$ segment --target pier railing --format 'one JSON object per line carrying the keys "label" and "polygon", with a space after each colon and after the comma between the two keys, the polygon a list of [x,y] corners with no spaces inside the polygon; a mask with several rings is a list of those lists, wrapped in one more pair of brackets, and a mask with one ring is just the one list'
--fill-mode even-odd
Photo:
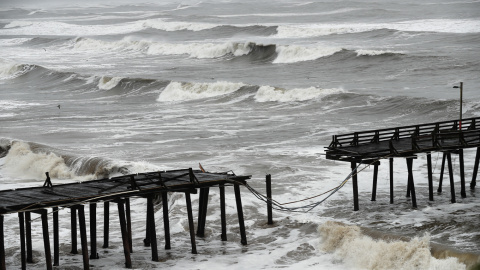
{"label": "pier railing", "polygon": [[477,128],[480,118],[462,119],[462,129],[459,131],[459,120],[446,121],[424,124],[383,129],[363,131],[346,134],[332,136],[332,141],[327,148],[327,156],[335,156],[335,150],[358,157],[363,155],[360,152],[365,151],[364,154],[369,156],[390,153],[395,155],[399,155],[399,151],[405,152],[420,152],[453,148],[462,148],[476,146],[480,144],[480,132]]}

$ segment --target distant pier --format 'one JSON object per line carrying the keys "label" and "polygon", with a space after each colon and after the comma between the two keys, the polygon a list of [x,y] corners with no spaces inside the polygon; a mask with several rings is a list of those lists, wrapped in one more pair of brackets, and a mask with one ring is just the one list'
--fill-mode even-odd
{"label": "distant pier", "polygon": [[388,159],[390,172],[390,204],[394,201],[393,177],[394,167],[394,158],[405,158],[408,170],[407,191],[407,197],[411,197],[413,209],[417,207],[415,188],[412,170],[413,160],[421,153],[426,153],[427,157],[428,182],[429,190],[429,200],[433,202],[433,183],[431,153],[436,152],[443,153],[438,192],[442,192],[443,175],[446,161],[448,165],[451,197],[451,202],[456,203],[452,161],[451,157],[453,153],[459,156],[460,169],[461,197],[466,198],[464,159],[463,150],[469,148],[477,148],[470,188],[475,189],[480,156],[480,118],[467,118],[469,119],[447,121],[375,130],[363,131],[333,136],[332,141],[326,150],[326,159],[350,162],[353,173],[352,180],[353,188],[354,210],[359,210],[357,164],[369,164],[374,166],[372,193],[372,201],[376,200],[378,169],[381,159]]}
{"label": "distant pier", "polygon": [[[219,187],[221,214],[221,241],[226,241],[225,186],[234,186],[241,239],[243,245],[247,244],[240,191],[240,185],[244,184],[252,176],[240,176],[230,173],[212,173],[196,170],[188,169],[134,174],[111,178],[70,184],[52,185],[49,175],[42,187],[25,188],[0,191],[0,269],[6,269],[4,237],[4,215],[18,213],[20,229],[21,268],[26,269],[28,264],[33,262],[32,252],[31,215],[36,214],[41,215],[46,268],[51,269],[59,264],[59,208],[71,208],[71,239],[72,253],[77,254],[77,218],[78,220],[84,269],[89,269],[89,259],[99,259],[97,252],[97,245],[96,204],[102,201],[104,205],[104,239],[103,248],[107,248],[109,244],[109,203],[117,204],[120,225],[125,259],[125,267],[132,268],[131,254],[132,250],[132,231],[130,213],[130,197],[136,197],[145,198],[147,206],[146,221],[146,236],[144,240],[144,244],[151,247],[152,261],[158,261],[157,240],[153,202],[155,196],[161,196],[163,204],[163,218],[165,234],[165,249],[170,249],[170,235],[167,197],[169,192],[180,192],[185,194],[191,242],[191,252],[197,254],[191,199],[189,194],[196,194],[199,189],[199,210],[196,236],[204,237],[209,191],[210,187]],[[54,239],[53,262],[50,245],[47,211],[48,207],[53,209],[53,235]],[[90,214],[90,251],[88,246],[84,207],[88,203]]]}

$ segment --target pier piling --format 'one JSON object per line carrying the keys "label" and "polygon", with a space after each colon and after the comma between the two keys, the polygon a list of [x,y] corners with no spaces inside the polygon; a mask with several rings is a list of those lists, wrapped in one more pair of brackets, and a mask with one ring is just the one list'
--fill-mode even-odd
{"label": "pier piling", "polygon": [[110,202],[106,201],[104,203],[104,242],[102,247],[104,248],[108,248],[109,244],[109,217],[110,213],[109,208],[109,203]]}
{"label": "pier piling", "polygon": [[449,173],[450,184],[451,196],[451,203],[455,203],[456,202],[455,193],[454,181],[453,170],[452,162],[451,158],[451,154],[449,151],[447,154],[447,158]]}
{"label": "pier piling", "polygon": [[356,162],[354,161],[351,162],[352,176],[352,185],[353,189],[354,205],[354,211],[358,211],[359,209],[358,194],[358,190],[357,175]]}
{"label": "pier piling", "polygon": [[165,249],[167,250],[171,249],[170,233],[169,218],[168,198],[168,196],[167,192],[162,192],[162,203],[163,213],[165,240]]}
{"label": "pier piling", "polygon": [[474,165],[472,180],[470,184],[471,191],[472,190],[475,188],[476,184],[476,179],[478,171],[479,164],[480,158],[480,147],[477,147],[476,155]]}
{"label": "pier piling", "polygon": [[240,188],[238,184],[234,184],[234,190],[236,199],[237,211],[239,223],[240,232],[241,236],[241,244],[243,245],[247,245],[247,241],[246,236],[244,221],[243,210],[242,205],[240,192]]}
{"label": "pier piling", "polygon": [[53,225],[54,245],[54,259],[53,266],[59,266],[59,215],[58,211],[59,211],[58,207],[54,207],[52,208],[53,212]]}
{"label": "pier piling", "polygon": [[433,183],[432,166],[431,153],[427,153],[427,167],[428,179],[429,197],[429,201],[433,201],[434,200],[433,193]]}
{"label": "pier piling", "polygon": [[266,184],[267,202],[267,210],[268,224],[271,225],[273,224],[272,202],[272,198],[271,181],[271,176],[272,175],[268,174],[266,176]]}

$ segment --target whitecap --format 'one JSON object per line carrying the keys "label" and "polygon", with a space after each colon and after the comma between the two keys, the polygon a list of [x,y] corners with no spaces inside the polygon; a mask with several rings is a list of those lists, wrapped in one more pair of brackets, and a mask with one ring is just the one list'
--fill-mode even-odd
{"label": "whitecap", "polygon": [[171,82],[162,92],[157,100],[158,101],[180,101],[200,99],[217,96],[224,95],[234,92],[238,90],[246,84],[240,83],[236,83],[220,81],[213,83],[189,83]]}
{"label": "whitecap", "polygon": [[270,86],[261,86],[258,90],[254,98],[257,102],[271,102],[269,101],[283,102],[302,101],[325,97],[325,96],[329,95],[343,92],[343,90],[335,88],[329,89],[323,89],[314,87],[304,88],[296,88],[288,90],[274,87]]}

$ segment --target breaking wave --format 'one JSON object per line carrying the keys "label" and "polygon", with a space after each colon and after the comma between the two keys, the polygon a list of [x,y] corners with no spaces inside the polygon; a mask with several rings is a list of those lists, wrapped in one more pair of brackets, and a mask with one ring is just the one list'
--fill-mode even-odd
{"label": "breaking wave", "polygon": [[118,83],[124,78],[120,77],[111,77],[103,76],[99,79],[98,88],[104,90],[109,90],[113,88],[118,85]]}
{"label": "breaking wave", "polygon": [[318,227],[321,238],[320,249],[326,252],[334,254],[335,258],[344,262],[347,266],[362,269],[434,269],[439,270],[465,269],[465,265],[459,262],[457,258],[435,259],[430,252],[430,237],[427,235],[421,238],[414,238],[409,241],[395,241],[375,240],[370,237],[363,234],[358,226],[353,226],[331,221],[329,221]]}
{"label": "breaking wave", "polygon": [[45,180],[45,172],[49,172],[50,176],[57,179],[84,181],[95,179],[106,178],[112,176],[131,173],[148,170],[159,170],[155,166],[146,164],[115,161],[99,157],[79,157],[63,153],[59,150],[51,148],[47,146],[29,142],[17,141],[12,141],[5,139],[0,139],[0,158],[2,158],[2,173],[21,179],[32,179]]}
{"label": "breaking wave", "polygon": [[258,102],[267,102],[271,101],[282,102],[303,101],[308,100],[325,97],[325,96],[344,92],[342,91],[344,90],[335,88],[331,89],[323,89],[314,87],[306,88],[297,88],[288,90],[274,87],[270,86],[261,86],[258,90],[254,98]]}
{"label": "breaking wave", "polygon": [[11,62],[1,61],[0,59],[0,80],[4,80],[11,79],[21,76],[35,69],[36,69],[36,65],[23,64],[19,64]]}
{"label": "breaking wave", "polygon": [[332,55],[343,50],[342,48],[327,47],[323,46],[313,47],[307,47],[295,45],[288,46],[277,46],[277,52],[278,56],[272,63],[293,63],[298,62],[315,60],[324,57]]}
{"label": "breaking wave", "polygon": [[224,95],[229,94],[236,91],[245,86],[245,84],[240,83],[224,82],[220,81],[213,83],[189,83],[171,82],[162,92],[159,96],[157,100],[162,102],[169,101],[182,101],[200,99]]}

